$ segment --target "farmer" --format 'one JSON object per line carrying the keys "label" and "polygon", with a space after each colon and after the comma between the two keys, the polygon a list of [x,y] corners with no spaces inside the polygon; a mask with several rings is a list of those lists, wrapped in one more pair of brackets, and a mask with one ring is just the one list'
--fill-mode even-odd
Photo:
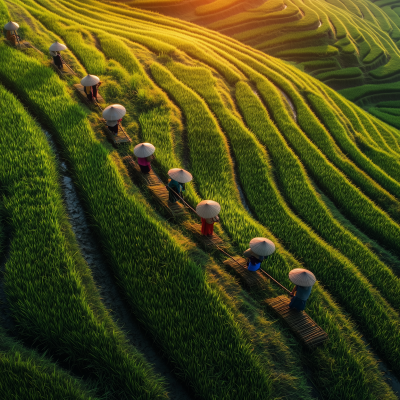
{"label": "farmer", "polygon": [[97,101],[97,85],[99,85],[100,81],[98,77],[94,75],[89,74],[82,78],[80,82],[84,89],[84,91],[89,101],[92,101],[95,97]]}
{"label": "farmer", "polygon": [[174,203],[178,201],[182,195],[185,190],[185,184],[177,181],[173,179],[171,179],[168,184],[167,187],[168,192],[169,190],[169,196],[168,200],[170,203]]}
{"label": "farmer", "polygon": [[210,200],[203,200],[197,205],[196,210],[197,213],[201,218],[202,225],[201,230],[201,234],[205,236],[211,237],[213,234],[214,223],[219,221],[218,215],[221,209],[220,204],[214,201]]}
{"label": "farmer", "polygon": [[118,135],[118,128],[119,124],[122,120],[122,117],[126,114],[126,110],[123,106],[118,104],[114,104],[109,106],[105,108],[102,114],[108,128],[114,135]]}
{"label": "farmer", "polygon": [[140,168],[142,173],[147,174],[150,172],[151,168],[151,161],[155,158],[154,156],[155,148],[152,144],[148,143],[141,143],[134,147],[134,153],[137,158],[138,162]]}
{"label": "farmer", "polygon": [[256,271],[261,267],[261,262],[265,259],[275,251],[275,246],[273,242],[268,239],[258,237],[251,240],[249,244],[250,248],[243,253],[245,258],[247,258],[247,266],[249,271]]}
{"label": "farmer", "polygon": [[298,268],[290,271],[289,276],[290,281],[296,284],[291,293],[292,299],[289,305],[290,308],[301,311],[305,309],[306,303],[311,293],[312,287],[317,280],[312,272],[305,269]]}
{"label": "farmer", "polygon": [[60,51],[66,50],[67,48],[66,46],[56,41],[50,46],[49,50],[50,54],[53,58],[53,61],[56,66],[61,70],[63,69],[63,62],[60,53]]}
{"label": "farmer", "polygon": [[168,171],[168,175],[170,176],[171,180],[166,187],[169,192],[169,197],[168,201],[171,203],[177,202],[182,196],[183,191],[185,191],[185,183],[192,181],[192,176],[189,172],[179,168],[174,168]]}
{"label": "farmer", "polygon": [[10,41],[12,44],[12,45],[16,46],[17,40],[17,35],[15,35],[12,31],[6,30],[6,39]]}
{"label": "farmer", "polygon": [[20,40],[19,34],[18,36],[17,33],[16,33],[19,27],[19,25],[15,22],[14,22],[11,21],[6,24],[5,23],[4,29],[6,32],[6,39],[10,41],[13,46],[16,46],[17,44],[17,40]]}
{"label": "farmer", "polygon": [[118,132],[119,124],[122,120],[122,117],[121,119],[115,120],[106,120],[106,124],[108,128],[114,135],[118,135]]}
{"label": "farmer", "polygon": [[201,218],[202,225],[201,230],[201,234],[204,236],[211,237],[213,234],[214,223],[217,222],[219,222],[219,219],[218,214],[217,216],[210,218]]}
{"label": "farmer", "polygon": [[84,91],[89,101],[92,101],[93,99],[93,91],[92,86],[84,86]]}
{"label": "farmer", "polygon": [[92,94],[93,98],[97,101],[98,89],[99,87],[102,83],[102,81],[99,81],[99,82],[93,85],[92,86]]}
{"label": "farmer", "polygon": [[261,264],[262,261],[268,257],[261,256],[255,253],[249,248],[243,254],[244,256],[247,260],[247,266],[249,271],[256,271],[260,268]]}

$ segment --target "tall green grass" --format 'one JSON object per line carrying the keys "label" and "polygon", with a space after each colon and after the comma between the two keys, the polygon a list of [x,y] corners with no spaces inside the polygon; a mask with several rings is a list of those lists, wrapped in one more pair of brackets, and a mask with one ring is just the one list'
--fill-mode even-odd
{"label": "tall green grass", "polygon": [[[154,221],[147,215],[144,207],[126,193],[122,180],[103,146],[95,140],[83,111],[71,101],[63,85],[52,71],[23,55],[3,46],[0,53],[1,79],[14,89],[36,113],[44,125],[53,132],[63,151],[64,156],[72,166],[72,172],[94,227],[119,284],[132,310],[176,367],[178,372],[198,394],[205,398],[231,398],[233,392],[239,398],[248,399],[268,395],[271,385],[268,373],[261,365],[231,314],[206,282],[203,272],[192,262],[161,224]],[[20,79],[25,73],[31,77],[30,81]],[[120,385],[128,385],[128,380]]]}
{"label": "tall green grass", "polygon": [[[101,27],[104,29],[99,29],[99,25],[98,21],[103,20],[107,20],[102,13],[87,13],[83,12],[79,14],[72,10],[67,8],[60,3],[56,4],[56,2],[49,2],[42,0],[38,4],[32,1],[25,1],[25,5],[33,15],[40,20],[51,30],[55,20],[71,26],[71,21],[74,21],[80,25],[92,28],[94,33],[103,33],[105,27],[109,24],[105,24]],[[124,37],[130,40],[141,44],[156,52],[168,54],[175,52],[175,47],[156,39],[152,38],[147,35],[140,29],[131,29],[124,30]],[[111,24],[112,27],[107,29],[108,33],[121,35],[121,26],[124,22],[123,18],[120,23]],[[95,18],[93,19],[85,18],[86,13]],[[118,17],[114,19],[118,20]]]}
{"label": "tall green grass", "polygon": [[[213,29],[224,29],[232,33],[240,32],[236,37],[248,43],[260,45],[260,35],[265,35],[264,41],[270,39],[269,35],[276,31],[283,32],[282,41],[290,42],[293,30],[305,29],[310,31],[319,20],[324,21],[328,29],[328,17],[336,31],[331,33],[338,39],[344,39],[349,43],[340,49],[343,54],[352,53],[354,57],[353,63],[358,61],[358,65],[362,66],[362,60],[369,64],[373,71],[373,75],[380,79],[391,76],[398,66],[399,54],[394,43],[386,33],[379,33],[380,28],[378,20],[363,3],[363,7],[368,10],[367,18],[372,17],[371,22],[358,18],[359,6],[349,9],[345,7],[340,9],[325,2],[311,2],[307,1],[299,3],[290,1],[286,9],[274,12],[277,16],[273,25],[269,24],[260,28],[251,29],[251,23],[256,19],[263,19],[268,22],[269,12],[262,7],[246,12],[237,14],[208,25]],[[126,7],[120,8],[115,13],[112,7],[101,5],[102,9],[107,15],[107,19],[118,19],[120,14],[135,18],[135,23],[142,20],[160,26],[166,24],[174,29],[180,27],[194,33],[202,30],[184,21],[175,21],[167,16],[163,21],[160,17],[145,11],[141,12],[131,11]],[[314,59],[319,57],[322,53],[316,49],[321,43],[315,40],[313,44],[306,35],[298,47],[302,53],[312,51]],[[304,15],[299,15],[300,20],[287,23],[285,19],[289,9],[297,6],[301,9]],[[74,9],[81,13],[86,13],[90,8],[92,18],[99,18],[94,16],[96,9],[91,3],[84,5],[74,2]],[[378,64],[372,65],[386,51],[386,47],[390,49],[391,58],[387,64],[382,67]],[[391,24],[394,32],[397,28],[384,11],[378,10]],[[356,54],[356,42],[362,45],[362,55]],[[347,68],[346,61],[337,55],[337,60]],[[205,6],[206,8],[218,6],[218,1]],[[235,27],[230,28],[234,20]],[[325,38],[326,45],[331,44]],[[300,37],[305,32],[298,32]]]}
{"label": "tall green grass", "polygon": [[202,16],[203,15],[213,14],[213,13],[222,11],[238,3],[240,1],[238,0],[214,0],[213,2],[199,6],[197,7],[195,11],[196,15]]}
{"label": "tall green grass", "polygon": [[327,94],[332,100],[340,110],[350,121],[356,131],[360,132],[364,138],[370,137],[375,143],[376,150],[382,150],[398,158],[400,151],[400,147],[398,142],[394,136],[388,131],[384,129],[379,129],[374,123],[368,115],[352,103],[347,100],[334,91],[327,89]]}
{"label": "tall green grass", "polygon": [[[229,234],[240,243],[240,247],[244,250],[248,244],[247,240],[257,234],[263,234],[260,230],[254,232],[254,225],[248,217],[244,218],[238,206],[238,199],[231,201],[227,187],[225,191],[227,177],[226,166],[226,145],[216,122],[202,100],[164,68],[154,63],[151,68],[152,74],[156,81],[173,99],[181,107],[185,117],[191,161],[191,169],[196,180],[204,183],[199,191],[204,198],[212,198],[220,202],[224,202],[221,211],[221,221]],[[360,357],[363,352],[360,343],[356,344],[353,340],[357,336],[352,328],[333,303],[326,291],[322,290],[319,285],[315,285],[308,307],[307,312],[330,334],[330,340],[319,353],[310,359],[310,366],[315,372],[314,378],[318,384],[318,390],[328,395],[344,398],[360,395],[373,398],[382,396],[374,382],[371,387],[375,394],[366,390],[367,384],[360,385],[359,379],[365,380],[369,373],[364,368],[367,364],[368,355],[358,358],[348,346],[358,348],[357,352]],[[300,267],[298,263],[292,261],[278,245],[278,251],[271,256],[264,268],[282,283],[290,287],[290,282],[287,276],[290,269],[294,267]],[[343,380],[354,382],[344,387],[336,383]],[[213,157],[211,146],[219,150],[218,157]],[[345,365],[354,365],[354,370],[350,373]],[[233,191],[234,179],[230,178],[230,190]],[[241,237],[235,238],[238,227],[242,233]],[[254,190],[259,192],[260,186],[253,183]],[[213,191],[217,185],[222,193]],[[338,332],[338,326],[346,328]],[[269,238],[276,241],[270,233]],[[357,374],[357,379],[353,381]]]}
{"label": "tall green grass", "polygon": [[[266,21],[267,20],[274,19],[274,17],[283,18],[286,16],[295,15],[299,13],[298,7],[289,7],[285,8],[282,0],[273,0],[268,2],[267,2],[256,8],[227,17],[228,18],[219,19],[213,22],[207,24],[208,28],[216,30],[225,28],[230,26],[234,26],[238,24],[253,21],[262,20]],[[281,11],[285,10],[285,12]]]}
{"label": "tall green grass", "polygon": [[[380,119],[386,123],[398,129],[400,129],[400,123],[399,116],[393,114],[397,112],[398,111],[385,112],[385,108],[370,108],[368,111],[373,115]],[[398,171],[398,169],[396,169],[396,174]]]}
{"label": "tall green grass", "polygon": [[44,356],[40,356],[37,352],[27,349],[7,335],[4,330],[0,327],[0,371],[1,375],[0,384],[0,393],[3,399],[25,399],[40,400],[44,399],[53,400],[66,399],[93,400],[97,399],[90,388],[79,380],[70,375],[55,364],[51,362]]}
{"label": "tall green grass", "polygon": [[338,55],[338,50],[336,47],[328,45],[324,45],[320,46],[306,47],[294,49],[287,49],[276,52],[274,56],[279,57],[287,58],[296,57],[300,59],[307,58],[307,59],[315,57],[330,57]]}
{"label": "tall green grass", "polygon": [[[315,113],[328,130],[335,141],[342,150],[361,169],[366,172],[369,176],[397,198],[400,198],[400,183],[398,182],[400,175],[394,171],[391,173],[395,175],[395,180],[391,177],[382,169],[378,166],[372,163],[357,147],[350,137],[346,128],[340,122],[340,121],[322,96],[311,93],[307,93],[306,97]],[[388,166],[384,169],[390,169],[390,164],[394,161],[389,159],[387,160]]]}
{"label": "tall green grass", "polygon": [[398,296],[400,292],[400,284],[399,280],[384,263],[349,232],[344,229],[334,218],[320,198],[311,183],[302,164],[287,144],[270,118],[259,99],[253,94],[249,86],[244,83],[239,83],[236,88],[236,98],[246,123],[264,146],[268,149],[274,169],[282,191],[286,198],[300,217],[314,229],[320,236],[352,261],[357,267],[380,291],[383,296],[392,304],[395,309],[399,309]]}
{"label": "tall green grass", "polygon": [[[4,201],[5,212],[12,231],[10,251],[5,267],[5,290],[20,333],[35,340],[43,346],[82,370],[86,369],[102,382],[103,390],[114,392],[121,398],[165,398],[165,387],[141,356],[133,349],[127,347],[121,334],[106,327],[105,321],[98,320],[88,301],[88,295],[77,270],[73,256],[69,252],[67,242],[60,226],[64,211],[54,160],[44,134],[14,96],[0,86],[0,118],[2,122],[0,144],[2,159],[0,166],[0,179],[7,194]],[[10,56],[17,51],[1,45],[1,54]],[[15,141],[10,126],[20,133],[20,141]],[[17,53],[15,58],[23,60],[24,55]],[[37,83],[44,76],[36,74]],[[2,74],[8,68],[2,64]],[[13,108],[13,114],[9,113],[9,107]]]}
{"label": "tall green grass", "polygon": [[[232,86],[247,75],[255,82],[259,75],[252,70],[254,60],[271,69],[271,63],[285,77],[292,79],[293,75],[288,67],[232,40],[185,23],[148,13],[118,9],[118,13],[127,16],[123,21],[121,31],[116,28],[121,20],[112,6],[98,4],[103,12],[96,10],[97,4],[88,2],[91,6],[74,1],[53,3],[40,1],[54,13],[62,9],[61,23],[73,26],[78,23],[100,41],[100,51],[121,63],[132,76],[138,90],[144,90],[151,87],[146,80],[138,77],[144,72],[138,69],[138,63],[129,56],[133,48],[138,49],[138,57],[145,66],[154,55],[143,56],[146,52],[135,43],[143,44],[157,53],[148,43],[155,41],[173,49],[182,49],[173,56],[195,65],[198,60],[218,70]],[[368,354],[354,327],[344,316],[325,291],[317,284],[308,303],[308,312],[329,334],[331,340],[315,353],[307,358],[314,373],[313,378],[323,396],[339,398],[395,398],[379,376],[376,364]],[[196,111],[186,126],[191,170],[195,158],[202,183],[201,197],[208,197],[208,192],[223,197],[224,207],[223,225],[232,238],[243,250],[252,236],[268,236],[275,240],[267,229],[249,217],[241,205],[233,177],[229,157],[209,158],[206,137],[217,139],[221,155],[228,151],[223,137],[217,126],[206,133],[203,126],[211,126],[213,120],[202,110],[206,106],[197,100],[192,104],[192,97],[181,93],[179,99],[185,118],[191,109]],[[178,161],[174,154],[174,143],[170,134],[172,105],[161,103],[152,110],[139,113],[138,120],[141,127],[141,138],[152,139],[164,153],[157,155],[157,164],[164,173]],[[110,258],[113,262],[125,293],[130,294],[130,303],[138,314],[144,316],[146,327],[153,327],[152,333],[162,344],[163,350],[167,346],[165,336],[158,334],[166,325],[155,325],[146,314],[151,307],[133,294],[141,284],[140,272],[130,270],[131,261],[119,254],[121,248],[128,248],[132,242],[141,242],[141,233],[134,229],[129,232],[131,240],[112,247]],[[109,224],[102,210],[92,206],[98,203],[113,209],[113,199],[118,206],[112,215],[125,223],[137,217],[132,212],[127,219],[124,213],[127,203],[126,198],[121,202],[121,191],[116,194],[108,190],[113,196],[108,204],[94,189],[96,182],[88,182],[85,175],[79,167],[77,181],[84,183],[82,193],[91,193],[86,203],[97,224],[97,229],[106,249],[118,232],[126,232],[113,221]],[[278,245],[278,251],[268,261],[268,267],[273,274],[286,285],[290,285],[287,276],[288,270],[299,265]],[[74,150],[75,143],[70,142],[67,133],[75,139],[73,130],[60,131],[54,121],[43,116],[47,123],[55,127],[58,137],[63,137],[63,147],[69,149],[73,166],[89,165],[80,149]],[[100,168],[110,168],[101,151],[93,155],[90,146],[83,147],[90,156],[89,166],[96,165],[101,158]],[[27,0],[29,10],[41,19],[56,16],[41,9],[37,3]],[[173,354],[173,360],[181,366],[190,361],[177,362],[179,355],[169,348],[167,354]],[[140,271],[147,271],[140,264],[142,254],[152,254],[149,249],[137,256]],[[113,172],[106,175],[112,183],[118,182],[117,175]],[[202,137],[206,146],[197,146],[193,137]],[[156,66],[151,66],[152,75],[163,76]],[[163,82],[161,86],[171,89],[177,90],[172,83]],[[107,35],[119,35],[127,46],[121,46],[116,37]],[[172,282],[167,278],[157,277],[157,283]],[[212,391],[211,385],[204,384],[201,390]],[[55,110],[47,104],[45,115]],[[112,187],[104,184],[104,176],[100,173],[104,189]],[[157,266],[157,260],[151,255],[152,266]],[[98,172],[92,174],[91,180],[98,180]],[[150,294],[150,288],[144,287],[142,292]],[[252,67],[246,70],[240,60]],[[81,129],[83,118],[75,124]],[[157,318],[167,321],[165,316],[157,314]],[[145,221],[149,220],[141,215],[138,222]],[[179,341],[168,336],[173,345]],[[299,78],[298,83],[304,86],[304,78]],[[85,127],[83,136],[87,139],[88,132]],[[214,173],[210,177],[201,169]],[[89,15],[84,9],[97,13]],[[194,379],[197,387],[203,385]],[[88,45],[94,47],[94,43],[89,40]],[[352,382],[346,386],[340,382]],[[100,23],[106,34],[99,29]],[[118,44],[113,49],[113,40]],[[149,230],[149,237],[155,232]],[[35,107],[40,111],[44,107]],[[221,186],[221,195],[217,185]],[[135,286],[130,284],[133,278]],[[118,230],[112,232],[116,225]],[[186,345],[185,351],[190,351]]]}
{"label": "tall green grass", "polygon": [[[330,138],[325,128],[307,106],[300,95],[289,81],[255,60],[235,50],[231,49],[229,54],[224,51],[224,46],[220,46],[222,49],[216,51],[224,54],[229,60],[243,71],[255,84],[279,129],[317,182],[340,206],[348,217],[379,241],[385,242],[385,246],[389,246],[395,251],[399,251],[398,240],[394,239],[400,232],[399,226],[391,220],[386,212],[399,219],[398,207],[399,203],[396,198],[377,185],[378,184],[347,160]],[[258,73],[263,73],[291,97],[297,112],[300,129],[289,114],[275,86]],[[344,172],[379,205],[386,211],[380,209],[345,177],[341,171]],[[340,170],[330,163],[323,153],[327,153],[341,169]],[[307,94],[307,89],[303,88],[302,92]],[[270,61],[266,62],[269,68]],[[290,77],[290,72],[285,73]],[[254,68],[257,72],[250,68]]]}
{"label": "tall green grass", "polygon": [[[226,76],[229,82],[234,83],[241,79],[240,73],[231,66],[227,65],[226,61],[217,55],[211,53],[199,43],[195,43],[185,38],[182,34],[176,35],[166,35],[163,27],[152,28],[151,26],[136,28],[129,26],[125,27],[123,35],[120,29],[122,24],[127,24],[122,20],[120,24],[115,23],[111,23],[100,13],[89,13],[88,15],[97,17],[92,20],[70,10],[64,10],[62,5],[58,8],[54,3],[50,3],[46,0],[39,0],[37,1],[53,12],[37,12],[34,8],[29,7],[30,12],[38,18],[45,24],[47,20],[55,20],[55,15],[51,13],[59,14],[63,16],[62,21],[66,18],[70,18],[79,23],[88,26],[93,30],[98,32],[98,24],[97,20],[104,20],[103,29],[112,34],[119,35],[148,47],[153,50],[152,46],[149,46],[149,42],[154,40],[158,43],[164,45],[156,50],[160,53],[170,54],[177,48],[185,52],[191,56],[209,64]],[[146,32],[149,33],[149,29],[151,33],[150,39],[142,33]],[[27,0],[27,4],[32,4],[30,0]],[[119,19],[113,17],[113,21]]]}
{"label": "tall green grass", "polygon": [[340,108],[338,111],[344,114],[354,128],[350,137],[356,144],[361,152],[363,152],[370,160],[398,182],[400,181],[399,166],[400,168],[400,158],[399,154],[400,150],[399,144],[392,130],[385,128],[382,123],[376,124],[368,114],[361,112],[361,110],[332,91],[324,91],[329,95],[330,101]]}
{"label": "tall green grass", "polygon": [[[349,131],[351,137],[356,137],[361,135],[363,140],[369,141],[379,151],[383,151],[390,153],[388,157],[398,157],[400,152],[398,133],[394,129],[390,129],[379,121],[363,111],[358,107],[341,96],[335,91],[326,86],[319,84],[313,80],[306,78],[305,80],[309,88],[312,88],[323,95],[326,102],[330,104],[332,108],[335,112],[337,117]],[[377,160],[378,165],[390,175],[393,171],[393,168],[389,166],[393,160],[390,162],[385,162],[381,158],[372,160]],[[300,77],[294,69],[294,76]],[[371,85],[366,85],[367,88],[371,88]],[[355,88],[356,92],[360,89]]]}
{"label": "tall green grass", "polygon": [[[175,73],[178,78],[201,94],[206,99],[228,137],[235,155],[241,181],[249,202],[260,221],[271,229],[274,234],[287,243],[286,247],[294,254],[302,257],[306,267],[315,272],[317,276],[341,301],[359,322],[363,329],[385,357],[396,368],[393,353],[397,351],[400,336],[395,333],[399,327],[396,321],[399,317],[394,311],[387,308],[387,304],[378,293],[371,289],[368,281],[362,277],[354,266],[338,252],[328,246],[322,241],[296,217],[292,214],[285,204],[271,178],[271,173],[266,154],[250,132],[245,129],[239,120],[227,111],[213,88],[214,84],[211,73],[204,69],[193,69],[173,64],[168,67]],[[397,289],[389,295],[392,302],[398,307],[397,299],[400,289],[398,280],[388,269],[381,265],[392,284],[397,282]],[[368,311],[359,311],[359,301],[363,301],[374,316]],[[369,271],[370,276],[376,273],[374,266],[370,266]],[[351,288],[354,297],[347,296]],[[378,286],[385,290],[385,282]],[[379,334],[375,333],[379,328]],[[390,345],[391,350],[387,351]]]}
{"label": "tall green grass", "polygon": [[3,1],[4,0],[1,0],[0,3],[0,23],[4,24],[1,26],[4,26],[10,19],[10,15],[8,11],[8,9]]}

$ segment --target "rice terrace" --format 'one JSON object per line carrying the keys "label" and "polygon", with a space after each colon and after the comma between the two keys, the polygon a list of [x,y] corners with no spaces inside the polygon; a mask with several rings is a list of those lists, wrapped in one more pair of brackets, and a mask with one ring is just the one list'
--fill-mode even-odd
{"label": "rice terrace", "polygon": [[400,400],[400,0],[0,0],[0,151],[0,400],[73,399],[112,400],[143,399],[199,400],[307,399],[314,400]]}

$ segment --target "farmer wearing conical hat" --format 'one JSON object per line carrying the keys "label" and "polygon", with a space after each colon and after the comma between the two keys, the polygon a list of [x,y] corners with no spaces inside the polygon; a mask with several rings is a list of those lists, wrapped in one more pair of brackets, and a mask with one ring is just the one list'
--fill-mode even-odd
{"label": "farmer wearing conical hat", "polygon": [[[99,84],[100,80],[97,76],[88,74],[83,78],[82,78],[80,82],[83,86],[84,87],[84,91],[89,101],[92,101],[95,97],[97,101],[97,84]],[[96,96],[94,93],[93,88],[96,87]]]}
{"label": "farmer wearing conical hat", "polygon": [[53,58],[53,61],[56,66],[61,70],[63,69],[63,64],[62,59],[60,53],[60,51],[66,50],[67,48],[65,45],[60,43],[56,41],[50,46],[49,50],[50,54]]}
{"label": "farmer wearing conical hat", "polygon": [[210,200],[203,200],[197,205],[196,210],[197,213],[201,218],[202,225],[201,232],[202,235],[210,237],[213,235],[213,231],[214,223],[219,221],[218,215],[221,209],[220,203]]}
{"label": "farmer wearing conical hat", "polygon": [[137,145],[136,145],[134,149],[134,155],[137,157],[138,163],[142,173],[147,174],[150,172],[151,168],[151,161],[155,158],[154,156],[155,148],[152,144],[148,143],[141,143]]}
{"label": "farmer wearing conical hat", "polygon": [[268,239],[264,238],[253,238],[250,242],[250,248],[243,253],[245,258],[247,258],[247,265],[249,271],[256,271],[261,267],[261,262],[265,259],[275,251],[275,246],[273,242]]}
{"label": "farmer wearing conical hat", "polygon": [[92,95],[95,100],[98,101],[97,97],[98,95],[98,89],[103,82],[99,80],[97,83],[92,85]]}
{"label": "farmer wearing conical hat", "polygon": [[292,299],[289,305],[290,308],[302,311],[305,307],[307,300],[310,296],[312,287],[317,280],[312,272],[305,269],[298,268],[293,270],[289,274],[289,279],[296,285],[291,293]]}
{"label": "farmer wearing conical hat", "polygon": [[123,117],[126,113],[126,109],[121,105],[117,104],[113,104],[105,108],[102,114],[105,120],[109,130],[115,135],[119,134],[118,133],[118,128],[119,124],[122,120]]}
{"label": "farmer wearing conical hat", "polygon": [[177,202],[182,196],[182,194],[185,189],[185,183],[190,182],[193,178],[191,174],[187,171],[183,169],[179,168],[173,168],[167,172],[171,179],[166,187],[169,192],[169,197],[168,201],[171,203]]}
{"label": "farmer wearing conical hat", "polygon": [[19,25],[15,22],[14,22],[11,21],[6,24],[5,23],[4,29],[6,32],[6,39],[10,41],[12,45],[16,46],[18,41],[20,40],[19,34],[18,36],[17,31],[19,27]]}

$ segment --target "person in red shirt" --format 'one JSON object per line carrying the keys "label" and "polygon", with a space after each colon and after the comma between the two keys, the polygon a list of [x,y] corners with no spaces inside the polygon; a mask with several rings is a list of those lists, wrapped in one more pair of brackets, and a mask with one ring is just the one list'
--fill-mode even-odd
{"label": "person in red shirt", "polygon": [[197,205],[196,210],[197,213],[201,218],[202,225],[201,230],[201,234],[205,236],[211,237],[213,234],[214,223],[219,221],[218,215],[221,209],[220,204],[212,200],[203,200]]}
{"label": "person in red shirt", "polygon": [[213,233],[214,223],[219,221],[219,217],[217,215],[216,217],[210,218],[201,218],[202,226],[201,230],[201,234],[209,237],[213,235]]}

